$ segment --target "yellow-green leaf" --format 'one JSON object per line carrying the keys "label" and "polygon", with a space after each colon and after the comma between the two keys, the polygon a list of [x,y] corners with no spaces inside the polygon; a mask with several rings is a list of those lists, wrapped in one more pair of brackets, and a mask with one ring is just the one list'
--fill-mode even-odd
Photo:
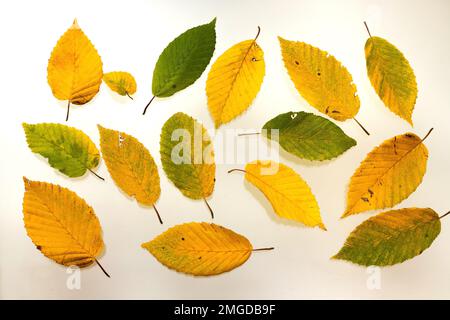
{"label": "yellow-green leaf", "polygon": [[243,41],[231,47],[217,59],[210,70],[206,84],[206,90],[208,101],[208,106],[210,113],[214,120],[216,128],[223,124],[232,120],[245,111],[251,104],[260,89],[265,73],[265,65],[263,52],[254,39]]}
{"label": "yellow-green leaf", "polygon": [[356,92],[357,90],[351,75],[348,71],[336,58],[325,51],[302,42],[290,41],[279,37],[280,44],[284,63],[290,77],[298,91],[309,104],[321,112],[338,121],[343,121],[352,118],[359,112],[360,102]]}
{"label": "yellow-green leaf", "polygon": [[[246,262],[253,250],[252,244],[245,237],[219,225],[204,223],[191,222],[173,227],[161,234],[151,241],[142,244],[142,247],[147,250],[161,263],[171,269],[181,272],[197,276],[205,276],[221,274],[236,268]],[[264,248],[256,250],[269,250],[274,248]]]}
{"label": "yellow-green leaf", "polygon": [[370,210],[381,209],[392,207],[405,199],[414,192],[421,183],[426,170],[428,155],[428,151],[423,141],[428,135],[423,139],[421,139],[413,133],[406,133],[387,140],[372,150],[366,157],[352,176],[347,196],[347,207],[343,217]]}
{"label": "yellow-green leaf", "polygon": [[130,73],[121,71],[117,71],[115,72],[111,72],[103,74],[103,80],[111,90],[123,96],[127,96],[133,99],[131,96],[136,92],[137,87],[136,82],[134,78]]}
{"label": "yellow-green leaf", "polygon": [[60,100],[68,100],[69,102],[66,121],[68,119],[68,115],[70,103],[81,105],[87,103],[98,93],[101,83],[103,74],[102,67],[102,61],[95,48],[87,37],[80,28],[76,20],[73,24],[62,36],[58,41],[51,54],[48,64],[47,70],[48,74],[47,79],[50,86],[55,97]]}
{"label": "yellow-green leaf", "polygon": [[245,168],[245,178],[262,192],[270,202],[276,214],[281,217],[299,222],[310,227],[319,227],[324,230],[326,230],[321,218],[318,204],[309,186],[294,170],[283,164],[272,161],[262,161],[258,160],[247,164]]}
{"label": "yellow-green leaf", "polygon": [[201,124],[191,117],[180,112],[175,114],[167,120],[163,127],[161,132],[160,147],[161,161],[166,175],[185,196],[192,199],[205,199],[211,195],[214,189],[215,179],[215,168],[213,147],[212,142],[206,130]]}
{"label": "yellow-green leaf", "polygon": [[373,265],[380,266],[387,266],[396,264],[419,255],[428,248],[439,234],[441,229],[440,219],[436,212],[428,208],[424,209],[420,208],[409,208],[407,209],[394,210],[382,213],[368,219],[358,226],[350,235],[341,249],[333,258],[336,259],[346,260],[360,265],[369,266]]}
{"label": "yellow-green leaf", "polygon": [[377,94],[388,108],[393,112],[410,123],[412,126],[412,115],[417,97],[417,87],[416,78],[412,69],[408,61],[400,50],[383,38],[377,37],[370,37],[365,44],[365,49],[366,63],[368,76]]}
{"label": "yellow-green leaf", "polygon": [[161,219],[154,205],[160,195],[160,180],[157,167],[152,156],[142,143],[132,136],[125,133],[105,128],[98,125],[100,136],[100,144],[103,157],[109,172],[118,187],[129,196],[135,198],[137,202],[143,205],[154,207],[160,222],[162,223]]}
{"label": "yellow-green leaf", "polygon": [[67,176],[72,177],[79,177],[85,174],[87,170],[95,174],[92,170],[98,166],[100,158],[99,152],[92,140],[82,131],[72,127],[54,123],[29,124],[23,123],[23,127],[25,132],[28,145],[32,152],[37,153],[46,158],[51,166]]}
{"label": "yellow-green leaf", "polygon": [[24,177],[25,192],[23,202],[23,208],[24,222],[27,233],[39,251],[47,257],[62,265],[68,266],[75,265],[79,267],[85,267],[97,261],[96,257],[100,256],[104,246],[100,223],[92,208],[81,198],[75,193],[58,185],[42,182],[31,181]]}

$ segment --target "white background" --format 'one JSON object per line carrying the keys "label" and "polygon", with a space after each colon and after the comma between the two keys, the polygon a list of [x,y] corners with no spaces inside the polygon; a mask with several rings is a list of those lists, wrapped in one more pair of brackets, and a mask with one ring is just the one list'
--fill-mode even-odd
{"label": "white background", "polygon": [[[303,1],[299,0],[255,1],[166,1],[54,1],[2,1],[0,5],[0,28],[1,32],[0,87],[2,91],[0,119],[1,158],[0,201],[0,298],[125,298],[150,299],[181,298],[205,299],[228,298],[450,298],[450,220],[444,220],[441,234],[429,249],[420,256],[399,265],[381,270],[381,290],[369,290],[366,285],[367,269],[344,262],[330,260],[356,225],[372,215],[368,213],[340,220],[345,204],[347,184],[354,170],[369,151],[387,138],[410,131],[422,136],[433,126],[436,131],[425,141],[430,153],[428,169],[423,182],[414,194],[396,207],[431,207],[441,214],[450,210],[449,187],[450,137],[449,44],[450,1]],[[56,42],[76,18],[101,55],[105,71],[125,70],[134,74],[139,85],[134,101],[114,95],[104,84],[95,99],[86,105],[72,109],[69,124],[83,130],[98,144],[97,123],[132,134],[144,143],[159,163],[159,133],[164,121],[177,111],[183,111],[198,119],[214,134],[213,123],[206,108],[205,82],[208,69],[195,84],[170,98],[155,100],[144,117],[140,113],[150,97],[153,67],[162,49],[175,37],[187,29],[217,17],[217,42],[213,60],[235,43],[254,37],[258,24],[262,30],[258,42],[265,52],[266,74],[261,90],[253,104],[245,114],[221,129],[258,129],[269,119],[282,112],[301,110],[315,112],[297,93],[282,64],[277,36],[308,42],[334,54],[352,72],[361,100],[361,108],[357,117],[373,134],[368,138],[353,121],[338,124],[359,143],[336,160],[321,164],[300,161],[283,153],[280,160],[295,169],[310,185],[318,200],[327,231],[307,228],[276,218],[269,203],[258,190],[246,183],[241,173],[227,174],[227,170],[244,164],[218,165],[216,187],[210,202],[216,213],[215,222],[245,235],[256,247],[275,246],[274,252],[255,252],[244,266],[223,275],[206,278],[196,278],[172,271],[161,265],[139,246],[171,226],[188,221],[211,221],[203,202],[186,199],[169,181],[160,169],[162,193],[157,205],[166,224],[159,225],[152,209],[141,207],[118,191],[102,162],[97,171],[107,179],[104,183],[91,174],[77,179],[66,178],[50,167],[44,159],[31,153],[26,144],[21,123],[64,122],[66,103],[57,101],[52,95],[46,80],[47,61]],[[102,224],[106,250],[99,260],[113,277],[107,279],[96,265],[82,270],[81,290],[68,290],[66,269],[43,256],[34,246],[26,234],[22,219],[23,175],[33,180],[53,182],[72,189],[92,205]],[[367,35],[362,22],[366,19],[373,35],[385,37],[406,54],[418,78],[419,96],[413,116],[414,128],[386,109],[373,90],[367,77],[363,50]]]}

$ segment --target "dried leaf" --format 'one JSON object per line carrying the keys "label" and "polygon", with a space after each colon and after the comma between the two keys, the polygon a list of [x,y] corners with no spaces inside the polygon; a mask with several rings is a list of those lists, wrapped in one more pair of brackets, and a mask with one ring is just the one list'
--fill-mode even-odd
{"label": "dried leaf", "polygon": [[90,41],[80,28],[76,20],[73,24],[62,36],[58,41],[51,54],[49,61],[47,70],[48,74],[47,79],[54,95],[58,100],[69,100],[68,111],[69,111],[70,102],[79,106],[88,102],[98,93],[101,83],[103,74],[102,67],[102,61],[96,50]]}
{"label": "dried leaf", "polygon": [[[310,227],[319,227],[324,230],[326,230],[321,218],[318,204],[307,183],[293,170],[285,165],[271,161],[264,161],[258,160],[247,164],[245,168],[245,178],[262,192],[270,202],[276,214],[281,217],[299,222]],[[229,171],[240,170],[234,169]]]}
{"label": "dried leaf", "polygon": [[387,266],[396,264],[419,255],[431,245],[435,238],[439,235],[441,228],[440,218],[433,209],[409,208],[384,212],[370,218],[362,223],[350,234],[341,250],[332,258],[337,259],[347,260],[354,263],[366,266],[376,265],[377,266]]}
{"label": "dried leaf", "polygon": [[[253,250],[251,243],[244,237],[224,227],[213,224],[193,222],[179,225],[169,229],[151,241],[142,244],[142,247],[147,250],[161,263],[171,269],[192,275],[201,276],[217,275],[234,269],[246,262]],[[264,248],[259,250],[269,250],[274,248]]]}
{"label": "dried leaf", "polygon": [[417,97],[417,84],[414,72],[409,63],[402,53],[393,45],[383,38],[377,37],[370,37],[365,44],[366,63],[368,76],[374,88],[378,95],[387,107],[393,112],[410,123],[412,126],[412,115]]}
{"label": "dried leaf", "polygon": [[315,161],[329,160],[340,155],[350,148],[356,145],[356,141],[347,135],[336,125],[332,122],[324,118],[311,113],[301,112],[290,112],[281,114],[270,120],[263,126],[263,133],[270,139],[277,139],[280,144],[287,152],[291,153],[300,158]]}
{"label": "dried leaf", "polygon": [[265,73],[265,64],[262,50],[258,45],[255,40],[249,40],[243,41],[233,46],[220,56],[213,65],[210,70],[206,84],[206,90],[208,101],[208,106],[210,113],[214,120],[216,128],[223,124],[232,120],[245,111],[251,104],[260,89]]}
{"label": "dried leaf", "polygon": [[94,262],[99,263],[96,259],[102,252],[104,245],[100,223],[92,208],[81,198],[75,193],[65,188],[50,183],[30,181],[24,177],[25,191],[23,202],[23,210],[25,227],[29,236],[37,248],[47,257],[62,265],[84,267],[88,266]]}
{"label": "dried leaf", "polygon": [[79,177],[84,175],[88,169],[90,171],[98,166],[100,159],[100,155],[98,150],[90,138],[82,131],[72,127],[54,123],[29,124],[23,123],[23,127],[25,132],[28,145],[33,153],[37,153],[48,159],[49,165],[69,177]]}
{"label": "dried leaf", "polygon": [[423,139],[421,139],[413,133],[406,133],[387,140],[370,152],[357,169],[351,179],[347,197],[347,207],[343,217],[370,210],[381,209],[392,207],[405,199],[416,190],[421,183],[426,170],[428,155],[428,151],[423,141],[428,135]]}
{"label": "dried leaf", "polygon": [[324,51],[303,42],[290,41],[279,37],[284,63],[290,77],[298,91],[307,102],[321,112],[338,121],[343,121],[354,117],[359,112],[360,102],[356,92],[356,87],[348,70],[333,56]]}
{"label": "dried leaf", "polygon": [[135,94],[137,87],[136,82],[134,78],[130,73],[121,71],[114,72],[110,72],[103,75],[103,80],[111,90],[117,93],[122,96],[127,96],[132,99],[131,95]]}

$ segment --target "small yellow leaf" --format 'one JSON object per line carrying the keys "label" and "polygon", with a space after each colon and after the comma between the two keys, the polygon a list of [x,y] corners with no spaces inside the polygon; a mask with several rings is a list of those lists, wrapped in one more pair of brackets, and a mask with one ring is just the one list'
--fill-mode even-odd
{"label": "small yellow leaf", "polygon": [[157,167],[152,156],[142,143],[135,138],[127,134],[106,128],[98,125],[100,136],[100,145],[103,158],[114,181],[128,196],[133,197],[142,205],[153,206],[160,195],[160,181]]}
{"label": "small yellow leaf", "polygon": [[295,85],[298,91],[309,104],[321,112],[336,120],[341,121],[353,118],[358,113],[360,106],[360,100],[356,93],[357,89],[348,70],[333,56],[324,51],[303,42],[290,41],[279,37],[284,63],[291,79]]}
{"label": "small yellow leaf", "polygon": [[48,72],[47,79],[50,86],[55,97],[60,100],[67,100],[71,103],[78,105],[84,104],[88,102],[98,93],[101,83],[103,74],[102,67],[102,61],[96,50],[90,41],[80,28],[75,20],[73,24],[62,36],[58,41],[51,54],[48,65],[47,72]]}
{"label": "small yellow leaf", "polygon": [[220,56],[213,65],[208,75],[206,86],[206,91],[208,99],[208,106],[210,113],[214,120],[216,128],[225,123],[230,121],[245,111],[251,104],[260,89],[265,73],[265,64],[262,49],[257,45],[256,39],[243,41],[233,46]]}
{"label": "small yellow leaf", "polygon": [[75,265],[79,267],[85,267],[95,262],[104,247],[100,223],[92,208],[81,198],[75,193],[65,188],[50,183],[30,181],[24,177],[25,190],[23,202],[23,210],[25,227],[29,236],[38,249],[47,257],[62,265],[68,266]]}
{"label": "small yellow leaf", "polygon": [[111,90],[123,96],[129,96],[132,100],[131,96],[136,92],[137,87],[136,82],[134,78],[131,74],[127,72],[118,71],[116,72],[111,72],[103,74],[103,80]]}
{"label": "small yellow leaf", "polygon": [[250,256],[253,248],[250,242],[243,236],[236,233],[231,230],[215,224],[190,222],[173,227],[161,234],[151,241],[142,244],[142,247],[147,250],[161,263],[171,269],[181,272],[198,276],[207,276],[220,274],[231,270],[243,264]]}
{"label": "small yellow leaf", "polygon": [[347,196],[347,207],[343,217],[371,210],[389,208],[401,202],[414,192],[421,183],[426,170],[428,155],[428,151],[423,141],[428,135],[423,139],[421,139],[413,133],[408,133],[391,138],[385,141],[379,146],[373,149],[366,157],[352,176]]}
{"label": "small yellow leaf", "polygon": [[300,222],[307,226],[313,227],[317,226],[324,230],[326,230],[321,218],[318,204],[307,183],[293,170],[285,165],[271,161],[262,161],[258,160],[247,164],[245,168],[245,178],[251,183],[261,190],[270,202],[276,214],[284,218]]}

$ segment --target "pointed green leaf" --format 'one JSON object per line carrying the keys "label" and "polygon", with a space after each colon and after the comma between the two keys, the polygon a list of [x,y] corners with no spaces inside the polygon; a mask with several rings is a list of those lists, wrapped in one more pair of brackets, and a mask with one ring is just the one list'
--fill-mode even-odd
{"label": "pointed green leaf", "polygon": [[98,166],[100,158],[99,152],[95,145],[87,135],[78,129],[64,125],[53,123],[27,124],[23,122],[23,127],[25,132],[28,145],[33,152],[39,154],[48,159],[49,165],[58,170],[62,173],[70,177],[78,177],[84,175],[86,170],[94,168]]}
{"label": "pointed green leaf", "polygon": [[281,114],[270,120],[263,126],[263,133],[270,139],[275,139],[277,138],[271,130],[278,129],[278,141],[284,150],[300,158],[310,160],[328,160],[338,156],[350,148],[356,145],[356,141],[344,133],[337,125],[325,118],[310,113],[302,112],[290,112]]}
{"label": "pointed green leaf", "polygon": [[354,263],[366,266],[376,265],[377,266],[385,266],[397,264],[414,257],[420,254],[431,245],[434,240],[439,234],[441,229],[441,225],[439,217],[433,209],[411,208],[406,209],[394,210],[381,213],[365,221],[361,224],[352,232],[339,252],[332,258],[337,259],[347,260]]}
{"label": "pointed green leaf", "polygon": [[417,98],[417,84],[414,72],[409,63],[402,53],[393,45],[384,39],[379,37],[370,37],[365,44],[366,63],[368,76],[374,88],[378,95],[387,107],[393,112],[410,123],[412,126],[412,114]]}
{"label": "pointed green leaf", "polygon": [[215,180],[215,167],[213,150],[211,140],[205,128],[199,122],[187,115],[181,112],[175,114],[167,120],[162,129],[160,144],[161,161],[166,175],[185,196],[194,199],[201,199],[210,196],[213,192]]}
{"label": "pointed green leaf", "polygon": [[207,24],[198,26],[188,30],[173,40],[164,50],[161,54],[156,64],[153,75],[152,90],[153,94],[158,97],[168,97],[194,83],[201,75],[209,63],[214,51],[216,40],[215,28],[216,18]]}

